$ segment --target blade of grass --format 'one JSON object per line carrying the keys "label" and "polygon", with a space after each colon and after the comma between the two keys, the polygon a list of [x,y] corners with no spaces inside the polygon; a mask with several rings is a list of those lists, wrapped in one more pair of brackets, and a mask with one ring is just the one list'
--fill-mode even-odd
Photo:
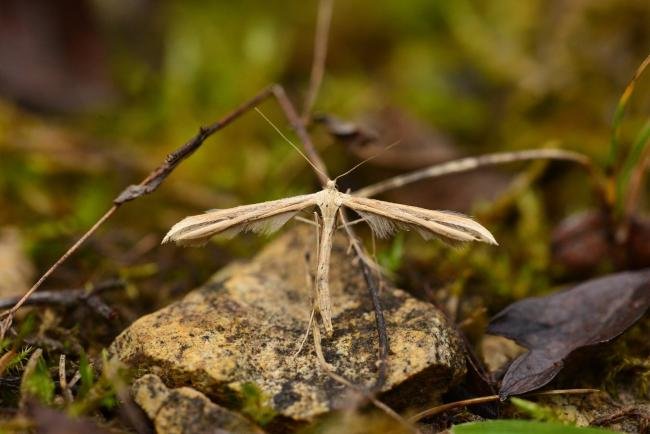
{"label": "blade of grass", "polygon": [[520,434],[524,433],[529,434],[601,434],[614,433],[616,432],[600,428],[571,426],[558,423],[528,421],[524,420],[491,420],[493,421],[471,422],[453,426],[451,430],[451,434]]}
{"label": "blade of grass", "polygon": [[647,145],[650,140],[650,119],[648,119],[639,132],[635,139],[629,154],[624,163],[619,174],[616,178],[616,193],[617,205],[616,209],[618,213],[625,212],[623,208],[627,202],[625,197],[632,191],[628,188],[633,175],[637,171],[642,171],[644,168],[642,163]]}
{"label": "blade of grass", "polygon": [[614,112],[610,150],[610,154],[608,158],[607,168],[610,173],[614,172],[620,163],[621,157],[620,143],[619,140],[622,121],[630,99],[634,91],[637,82],[639,78],[650,64],[650,55],[648,55],[636,70],[634,75],[626,87],[619,100]]}

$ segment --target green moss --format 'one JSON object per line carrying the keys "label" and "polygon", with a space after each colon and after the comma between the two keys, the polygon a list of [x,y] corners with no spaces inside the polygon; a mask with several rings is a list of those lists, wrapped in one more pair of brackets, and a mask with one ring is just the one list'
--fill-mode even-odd
{"label": "green moss", "polygon": [[44,359],[39,356],[33,370],[24,372],[20,390],[21,392],[22,399],[33,398],[44,404],[48,405],[52,403],[54,397],[55,385]]}
{"label": "green moss", "polygon": [[259,424],[263,426],[270,422],[276,415],[276,412],[269,405],[269,398],[261,391],[257,385],[251,382],[242,383],[240,393],[242,402],[241,411]]}

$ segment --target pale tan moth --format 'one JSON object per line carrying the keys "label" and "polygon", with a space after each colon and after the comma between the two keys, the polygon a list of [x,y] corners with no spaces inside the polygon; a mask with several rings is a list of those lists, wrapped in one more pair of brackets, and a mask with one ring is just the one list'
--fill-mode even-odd
{"label": "pale tan moth", "polygon": [[[264,234],[269,234],[277,230],[300,212],[318,208],[321,218],[315,285],[318,311],[326,331],[330,334],[333,330],[329,284],[329,269],[332,240],[337,224],[337,214],[340,208],[347,208],[353,210],[368,224],[375,235],[381,238],[386,238],[399,229],[417,231],[423,238],[428,239],[438,236],[451,241],[480,241],[496,245],[494,237],[487,229],[467,216],[447,211],[432,210],[347,194],[337,190],[336,181],[330,179],[324,188],[319,192],[226,209],[209,211],[203,214],[187,217],[173,226],[163,239],[163,243],[174,242],[180,245],[201,245],[217,234],[228,237],[247,231]],[[313,166],[312,162],[272,124],[275,129]]]}

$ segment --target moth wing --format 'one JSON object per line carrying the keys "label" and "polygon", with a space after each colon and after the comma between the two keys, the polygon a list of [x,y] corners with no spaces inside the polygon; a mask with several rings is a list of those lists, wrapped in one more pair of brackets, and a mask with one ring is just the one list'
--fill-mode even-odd
{"label": "moth wing", "polygon": [[253,232],[261,234],[269,234],[275,232],[300,211],[316,204],[315,194],[309,194],[271,201],[225,209],[209,211],[203,214],[187,217],[174,225],[163,239],[162,243],[173,242],[182,245],[203,245],[212,237],[219,234],[226,237],[232,237],[241,232]]}
{"label": "moth wing", "polygon": [[436,237],[441,237],[447,240],[456,241],[479,241],[493,244],[497,243],[490,231],[469,217],[458,213],[443,211],[433,210],[372,199],[345,195],[343,205],[355,211],[367,222],[371,229],[378,237],[383,238],[387,237],[398,230],[407,230],[414,229],[425,239]]}

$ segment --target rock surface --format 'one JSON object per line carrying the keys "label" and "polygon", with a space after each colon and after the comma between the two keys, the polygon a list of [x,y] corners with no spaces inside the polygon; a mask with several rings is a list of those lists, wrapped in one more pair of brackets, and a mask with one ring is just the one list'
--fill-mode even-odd
{"label": "rock surface", "polygon": [[185,387],[174,389],[167,388],[160,378],[151,374],[147,374],[136,381],[133,386],[134,399],[152,421],[158,434],[190,434],[213,433],[264,434],[262,430],[242,416],[217,405],[211,402],[206,396],[191,388]]}
{"label": "rock surface", "polygon": [[[299,227],[276,239],[250,262],[228,266],[204,285],[172,305],[137,320],[114,341],[110,351],[141,373],[156,373],[170,387],[191,386],[217,403],[232,407],[242,404],[242,388],[252,382],[266,398],[266,405],[288,421],[307,421],[345,403],[345,388],[320,370],[310,338],[298,356],[294,355],[304,336],[311,310],[307,277],[314,264],[307,264],[306,254],[314,249],[314,230],[307,227]],[[390,342],[389,366],[382,399],[399,409],[419,406],[436,398],[462,377],[465,367],[460,341],[438,309],[384,283],[381,295]],[[339,235],[333,246],[330,275],[333,309],[334,335],[322,340],[324,355],[340,375],[359,385],[372,386],[377,376],[377,341],[374,316],[363,276],[348,249],[348,239]]]}

